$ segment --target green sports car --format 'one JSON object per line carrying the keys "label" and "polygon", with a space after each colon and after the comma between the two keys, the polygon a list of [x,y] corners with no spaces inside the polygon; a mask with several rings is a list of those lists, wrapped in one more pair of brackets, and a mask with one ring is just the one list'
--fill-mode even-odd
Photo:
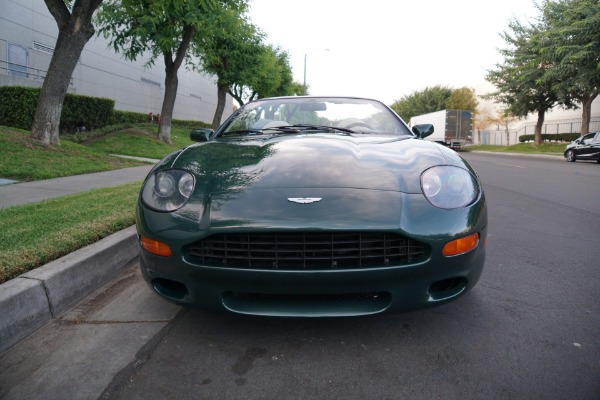
{"label": "green sports car", "polygon": [[356,98],[326,97],[289,97],[256,100],[240,108],[215,132],[208,129],[193,130],[190,137],[199,143],[178,150],[161,160],[147,176],[140,192],[137,210],[137,229],[140,241],[140,262],[142,274],[156,293],[178,304],[245,314],[273,316],[353,316],[413,310],[446,303],[469,291],[479,279],[484,264],[488,214],[484,194],[476,173],[456,152],[423,138],[434,132],[431,124],[410,128],[390,108],[375,100]]}

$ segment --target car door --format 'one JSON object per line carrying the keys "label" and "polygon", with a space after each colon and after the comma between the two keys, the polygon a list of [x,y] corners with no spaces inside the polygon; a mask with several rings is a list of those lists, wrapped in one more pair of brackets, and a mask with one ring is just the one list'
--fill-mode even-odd
{"label": "car door", "polygon": [[592,159],[600,159],[600,131],[596,133],[595,137],[593,140],[590,146],[590,154],[589,158]]}
{"label": "car door", "polygon": [[589,159],[594,152],[593,146],[595,135],[596,137],[596,132],[590,133],[582,137],[579,143],[574,150],[578,159]]}

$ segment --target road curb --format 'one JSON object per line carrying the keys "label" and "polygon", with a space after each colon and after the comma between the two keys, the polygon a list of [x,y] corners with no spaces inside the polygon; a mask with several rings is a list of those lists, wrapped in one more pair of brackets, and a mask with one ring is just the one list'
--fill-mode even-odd
{"label": "road curb", "polygon": [[126,268],[128,264],[138,256],[139,250],[135,225],[107,237],[89,246],[85,247],[0,285],[0,347],[0,352],[4,351],[52,319],[57,317]]}

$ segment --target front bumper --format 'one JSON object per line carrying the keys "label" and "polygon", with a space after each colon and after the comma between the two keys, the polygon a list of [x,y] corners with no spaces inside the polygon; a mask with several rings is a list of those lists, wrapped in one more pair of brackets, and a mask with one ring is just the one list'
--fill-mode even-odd
{"label": "front bumper", "polygon": [[[362,213],[348,211],[350,207],[320,212],[318,207],[297,209],[304,210],[291,215],[285,208],[294,206],[286,202],[265,208],[280,212],[256,213],[250,219],[236,220],[226,217],[235,210],[236,204],[229,203],[207,211],[207,207],[187,210],[171,214],[151,212],[142,205],[138,206],[138,234],[169,244],[174,254],[168,258],[153,255],[142,249],[140,253],[140,263],[143,276],[158,294],[174,303],[217,311],[227,311],[245,314],[277,316],[345,316],[408,311],[440,305],[459,297],[474,287],[481,275],[485,259],[485,240],[487,236],[487,211],[483,195],[473,206],[455,210],[442,210],[434,207],[421,195],[392,192],[362,193],[375,202],[364,208]],[[391,265],[377,268],[326,270],[269,270],[224,268],[193,263],[184,255],[186,246],[211,234],[233,231],[272,230],[358,230],[362,229],[396,233],[409,237],[429,246],[428,258],[406,265]],[[477,247],[467,253],[450,257],[443,256],[441,250],[447,242],[476,232],[481,235]],[[305,197],[303,193],[293,193],[293,197]],[[299,222],[309,220],[312,224],[304,226]],[[377,221],[366,226],[364,221]],[[182,217],[187,219],[186,225],[181,223]],[[248,200],[242,196],[239,201]]]}

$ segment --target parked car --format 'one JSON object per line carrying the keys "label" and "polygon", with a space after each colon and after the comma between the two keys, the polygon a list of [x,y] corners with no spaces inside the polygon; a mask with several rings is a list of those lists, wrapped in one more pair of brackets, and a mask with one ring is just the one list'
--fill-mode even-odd
{"label": "parked car", "polygon": [[600,164],[600,130],[583,136],[577,139],[567,146],[564,153],[566,160],[570,162],[574,162],[577,160],[595,160]]}
{"label": "parked car", "polygon": [[178,304],[244,314],[275,316],[351,316],[411,310],[443,304],[468,292],[477,282],[484,266],[487,231],[487,211],[484,193],[476,172],[452,149],[421,139],[434,131],[431,125],[418,125],[411,131],[401,118],[383,103],[371,99],[304,96],[264,99],[248,103],[235,112],[215,133],[209,129],[192,130],[191,138],[200,142],[168,155],[155,166],[143,183],[137,207],[137,229],[141,245],[140,264],[144,278],[159,295]]}

